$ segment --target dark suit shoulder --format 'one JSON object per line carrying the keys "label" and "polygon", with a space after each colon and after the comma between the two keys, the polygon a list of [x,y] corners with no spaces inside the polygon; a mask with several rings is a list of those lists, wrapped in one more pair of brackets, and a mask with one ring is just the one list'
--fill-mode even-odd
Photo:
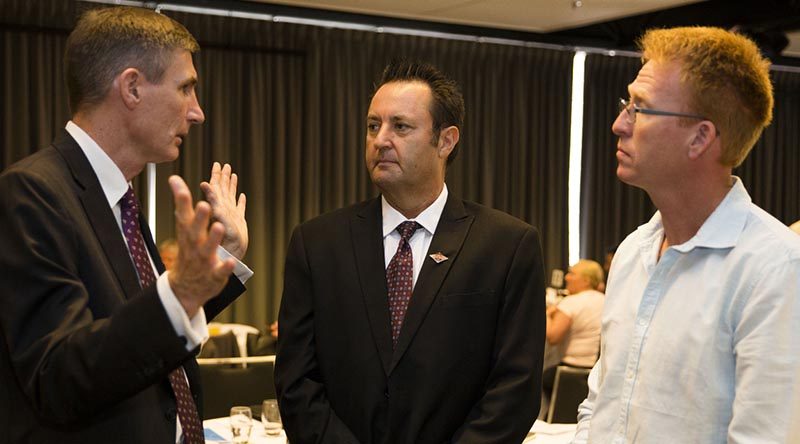
{"label": "dark suit shoulder", "polygon": [[62,156],[52,145],[38,151],[24,158],[10,166],[0,174],[0,195],[4,206],[29,205],[33,202],[40,202],[53,208],[61,208],[60,213],[65,205],[64,199],[69,195],[75,196],[68,190],[75,190],[77,185],[71,174]]}
{"label": "dark suit shoulder", "polygon": [[462,201],[466,212],[476,217],[476,222],[480,222],[483,225],[500,230],[517,230],[526,231],[535,228],[526,222],[516,217],[502,211],[488,207],[479,203],[468,201]]}
{"label": "dark suit shoulder", "polygon": [[0,177],[19,175],[28,176],[33,179],[49,179],[66,176],[66,171],[64,157],[51,145],[23,158],[11,165],[3,171]]}
{"label": "dark suit shoulder", "polygon": [[328,231],[333,228],[340,227],[346,227],[349,220],[355,216],[367,213],[374,209],[373,206],[377,205],[377,214],[380,215],[380,198],[374,198],[327,212],[301,223],[298,227],[305,232],[309,230],[314,231]]}

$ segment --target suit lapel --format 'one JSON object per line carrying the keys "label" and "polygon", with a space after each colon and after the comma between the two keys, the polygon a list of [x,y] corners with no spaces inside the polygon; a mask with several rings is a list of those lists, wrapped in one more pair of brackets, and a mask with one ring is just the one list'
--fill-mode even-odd
{"label": "suit lapel", "polygon": [[[467,214],[461,201],[450,194],[444,208],[428,251],[422,259],[424,261],[412,295],[389,370],[389,374],[393,370],[407,349],[435,299],[451,267],[456,261],[474,217]],[[449,259],[442,262],[437,263],[428,255],[440,252]]]}
{"label": "suit lapel", "polygon": [[118,225],[97,178],[82,150],[70,135],[64,130],[54,143],[54,147],[61,153],[79,187],[78,196],[94,232],[98,239],[127,299],[133,297],[140,289],[138,278],[132,261],[129,255]]}
{"label": "suit lapel", "polygon": [[149,225],[141,210],[138,217],[145,245],[156,267],[157,273],[157,277],[165,272],[165,267],[160,257],[160,254],[156,245],[152,237],[152,234],[149,229]]}
{"label": "suit lapel", "polygon": [[385,277],[385,264],[382,232],[381,201],[379,197],[369,202],[351,218],[351,228],[353,247],[356,258],[357,271],[374,340],[385,371],[388,376],[392,356],[392,343],[390,329],[390,324]]}

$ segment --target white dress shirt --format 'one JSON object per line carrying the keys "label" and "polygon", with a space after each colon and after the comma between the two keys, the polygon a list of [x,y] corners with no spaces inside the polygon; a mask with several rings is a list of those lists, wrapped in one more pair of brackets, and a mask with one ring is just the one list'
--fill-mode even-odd
{"label": "white dress shirt", "polygon": [[691,240],[669,248],[658,258],[664,234],[660,212],[626,238],[617,251],[612,264],[602,320],[602,353],[589,378],[589,395],[579,408],[579,423],[574,443],[592,442],[605,444],[636,443],[784,443],[789,429],[791,393],[797,382],[800,353],[800,238],[773,217],[753,204],[739,178],[734,179],[733,187]]}
{"label": "white dress shirt", "polygon": [[[89,135],[73,122],[69,121],[65,128],[78,144],[86,156],[99,182],[120,229],[120,235],[124,238],[122,227],[120,201],[130,186],[120,169],[106,153]],[[202,306],[195,316],[190,319],[170,287],[168,280],[168,270],[157,278],[156,284],[157,292],[170,321],[178,336],[183,336],[186,340],[186,350],[190,351],[199,345],[209,337],[206,317]],[[217,252],[222,260],[232,256],[236,262],[234,273],[243,284],[253,275],[253,271],[223,248],[219,247]],[[176,443],[182,442],[182,432],[180,421],[176,421]],[[158,274],[152,258],[149,258],[155,274]],[[129,248],[125,240],[126,248]]]}
{"label": "white dress shirt", "polygon": [[430,246],[434,234],[447,200],[448,192],[446,183],[437,199],[414,219],[408,219],[390,205],[383,196],[381,197],[382,205],[382,225],[384,244],[384,251],[385,267],[386,269],[397,250],[401,237],[396,230],[397,226],[407,220],[414,220],[423,227],[417,230],[408,241],[412,251],[413,271],[413,285],[415,286],[425,256]]}

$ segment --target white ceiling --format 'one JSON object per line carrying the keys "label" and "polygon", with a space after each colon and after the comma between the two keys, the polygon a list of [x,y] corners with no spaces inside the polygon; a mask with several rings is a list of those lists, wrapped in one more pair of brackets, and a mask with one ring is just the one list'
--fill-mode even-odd
{"label": "white ceiling", "polygon": [[[548,32],[560,30],[691,3],[697,3],[698,0],[495,0],[283,0],[257,0],[264,2],[349,12],[467,25],[535,32]],[[577,3],[582,3],[580,7],[573,6]]]}
{"label": "white ceiling", "polygon": [[[399,0],[250,0],[259,2],[399,18],[541,33],[557,31],[688,4],[697,3],[701,0]],[[787,34],[791,43],[782,55],[800,57],[800,31]]]}

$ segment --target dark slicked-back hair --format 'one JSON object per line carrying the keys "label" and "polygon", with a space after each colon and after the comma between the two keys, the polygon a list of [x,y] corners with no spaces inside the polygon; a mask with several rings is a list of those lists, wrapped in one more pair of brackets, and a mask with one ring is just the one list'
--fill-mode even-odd
{"label": "dark slicked-back hair", "polygon": [[[454,126],[461,130],[465,113],[465,107],[463,97],[455,81],[445,75],[432,65],[427,63],[402,59],[393,61],[384,69],[380,81],[374,88],[373,96],[381,86],[388,83],[397,82],[421,82],[428,85],[432,93],[432,98],[429,111],[433,121],[433,130],[432,144],[437,145],[441,130],[450,126]],[[457,155],[458,148],[457,144],[448,156],[447,163],[450,164]]]}
{"label": "dark slicked-back hair", "polygon": [[111,7],[91,10],[82,15],[67,41],[64,60],[70,107],[73,114],[83,107],[97,104],[106,96],[114,78],[127,68],[135,68],[141,71],[151,83],[159,83],[171,62],[175,50],[182,49],[193,53],[199,50],[199,45],[185,27],[172,19],[148,9],[132,7]]}

